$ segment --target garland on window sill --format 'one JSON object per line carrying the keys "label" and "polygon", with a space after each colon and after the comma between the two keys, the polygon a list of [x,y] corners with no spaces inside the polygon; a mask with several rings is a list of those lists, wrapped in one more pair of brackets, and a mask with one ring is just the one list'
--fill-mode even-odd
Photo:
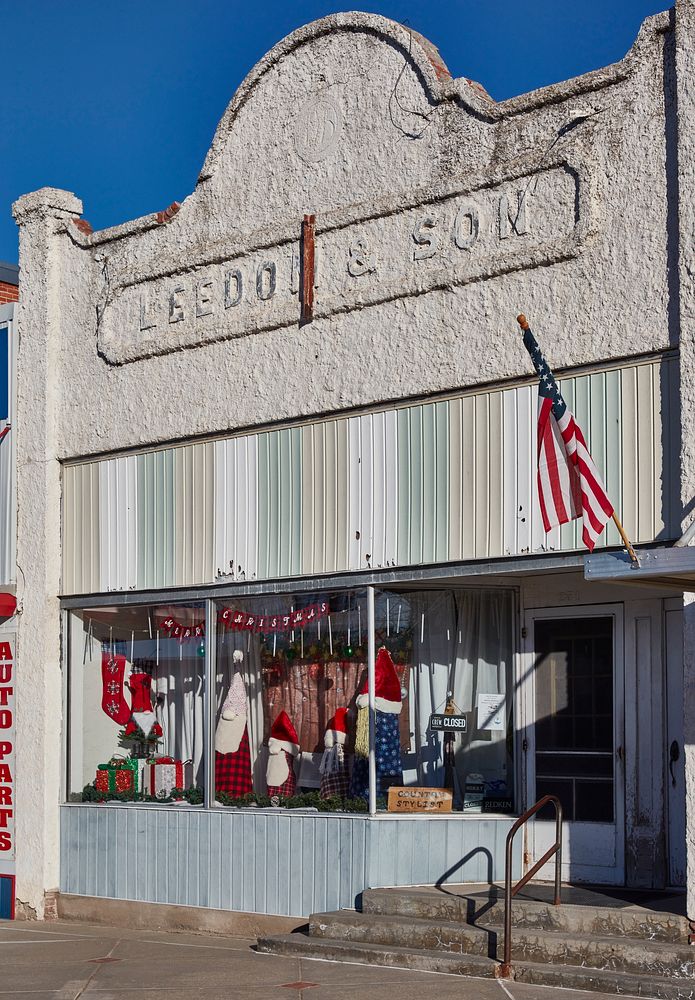
{"label": "garland on window sill", "polygon": [[[252,793],[236,798],[231,797],[223,792],[217,793],[216,800],[221,806],[242,808],[314,809],[319,812],[368,813],[368,802],[362,798],[350,798],[342,799],[338,795],[323,799],[317,791],[303,793],[273,801],[269,796]],[[386,800],[382,799],[377,802],[380,808],[386,808]]]}
{"label": "garland on window sill", "polygon": [[126,802],[156,803],[158,804],[185,801],[192,805],[199,805],[203,803],[203,790],[194,786],[188,789],[172,789],[171,793],[164,797],[154,796],[146,793],[130,791],[118,792],[104,792],[97,790],[93,784],[89,784],[84,787],[80,797],[82,802],[102,803],[111,801]]}
{"label": "garland on window sill", "polygon": [[[277,808],[289,810],[300,809],[310,809],[322,812],[368,813],[368,802],[362,798],[349,798],[343,799],[337,796],[323,799],[318,792],[305,792],[273,802],[269,796],[252,793],[236,798],[231,797],[221,791],[216,797],[220,806],[236,808]],[[185,801],[192,805],[202,805],[204,796],[202,789],[193,787],[185,790],[175,788],[167,797],[157,797],[144,793],[131,791],[117,792],[103,792],[96,789],[93,784],[87,784],[77,798],[84,803],[94,803],[101,804],[109,802],[156,804],[164,804]],[[376,807],[381,810],[386,809],[386,798],[378,798]]]}

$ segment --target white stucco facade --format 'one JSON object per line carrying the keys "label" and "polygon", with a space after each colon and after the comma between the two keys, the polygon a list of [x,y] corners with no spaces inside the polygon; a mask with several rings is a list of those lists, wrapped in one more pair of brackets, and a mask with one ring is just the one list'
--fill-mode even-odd
{"label": "white stucco facade", "polygon": [[[529,375],[529,363],[514,321],[519,311],[528,315],[552,366],[564,370],[677,351],[680,372],[679,447],[664,459],[679,487],[671,541],[690,522],[695,491],[695,304],[693,300],[695,12],[691,1],[679,0],[674,11],[647,19],[626,58],[606,69],[496,105],[476,84],[451,78],[430,44],[400,25],[368,14],[338,14],[306,26],[282,41],[251,71],[223,115],[195,190],[174,210],[93,234],[80,221],[83,205],[72,193],[46,188],[23,197],[14,206],[20,233],[21,281],[17,405],[17,561],[21,571],[17,698],[17,897],[42,917],[45,893],[59,886],[59,809],[61,798],[61,523],[62,463],[500,384]],[[683,631],[689,916],[695,916],[695,608],[686,602]],[[302,217],[316,214],[317,275],[314,320],[299,326],[299,236]],[[583,591],[576,604],[603,599]],[[535,602],[548,602],[541,580]]]}

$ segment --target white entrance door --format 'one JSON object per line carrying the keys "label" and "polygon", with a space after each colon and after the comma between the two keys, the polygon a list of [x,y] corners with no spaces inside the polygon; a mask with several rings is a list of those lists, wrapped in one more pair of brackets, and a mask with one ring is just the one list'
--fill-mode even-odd
{"label": "white entrance door", "polygon": [[[614,884],[624,883],[624,773],[623,764],[624,712],[623,617],[620,605],[603,605],[569,609],[544,609],[526,615],[525,698],[528,806],[547,794],[556,794],[564,806],[562,880]],[[554,811],[551,806],[529,825],[528,846],[533,864],[552,846],[555,838]],[[552,878],[554,869],[552,860],[536,877]]]}

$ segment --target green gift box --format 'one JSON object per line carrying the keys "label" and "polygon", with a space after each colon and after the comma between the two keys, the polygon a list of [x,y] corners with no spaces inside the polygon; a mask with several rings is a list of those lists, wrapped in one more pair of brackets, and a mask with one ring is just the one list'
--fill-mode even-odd
{"label": "green gift box", "polygon": [[96,773],[95,788],[99,791],[108,793],[133,792],[138,792],[138,760],[114,757],[109,762],[99,765]]}

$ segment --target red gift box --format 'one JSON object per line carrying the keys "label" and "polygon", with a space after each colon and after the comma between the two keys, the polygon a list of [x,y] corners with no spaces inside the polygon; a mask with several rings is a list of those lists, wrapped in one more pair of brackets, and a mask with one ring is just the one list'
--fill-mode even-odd
{"label": "red gift box", "polygon": [[110,762],[99,766],[96,771],[95,786],[96,790],[106,793],[116,793],[137,791],[137,779],[136,762],[132,760],[121,760],[114,757]]}

